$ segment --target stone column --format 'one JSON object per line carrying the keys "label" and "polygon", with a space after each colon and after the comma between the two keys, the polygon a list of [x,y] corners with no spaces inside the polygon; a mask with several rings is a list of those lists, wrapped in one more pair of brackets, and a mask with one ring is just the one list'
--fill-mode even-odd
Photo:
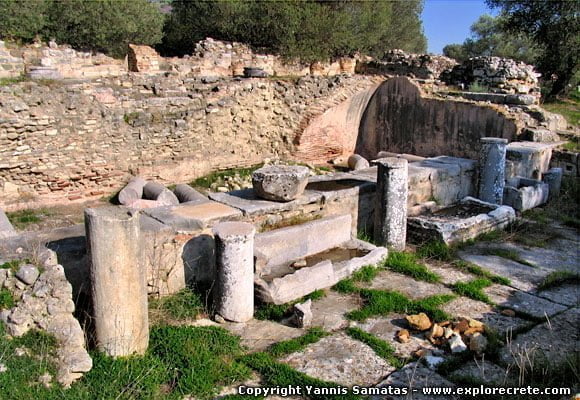
{"label": "stone column", "polygon": [[399,251],[405,249],[407,222],[408,173],[408,160],[401,158],[389,157],[376,160],[375,162],[378,166],[377,179],[377,186],[374,223],[374,238],[377,243]]}
{"label": "stone column", "polygon": [[143,189],[147,182],[142,177],[137,176],[132,178],[124,188],[119,192],[118,196],[118,200],[120,204],[124,205],[128,205],[142,198],[143,194]]}
{"label": "stone column", "polygon": [[551,168],[550,170],[543,174],[543,180],[549,187],[549,201],[550,201],[559,196],[563,174],[562,168]]}
{"label": "stone column", "polygon": [[482,147],[480,151],[479,166],[480,170],[479,175],[479,199],[494,204],[502,204],[505,181],[506,148],[508,143],[507,139],[490,137],[485,137],[480,139]]}
{"label": "stone column", "polygon": [[254,241],[255,229],[252,224],[240,222],[225,222],[214,226],[214,233],[216,245],[217,285],[215,296],[216,312],[226,320],[237,322],[245,322],[253,318],[254,308]]}
{"label": "stone column", "polygon": [[139,214],[120,207],[102,207],[85,210],[85,222],[87,238],[87,245],[90,263],[91,288],[97,348],[110,356],[127,356],[133,354],[143,354],[148,347],[149,331],[146,270],[141,267],[139,261],[140,233]]}

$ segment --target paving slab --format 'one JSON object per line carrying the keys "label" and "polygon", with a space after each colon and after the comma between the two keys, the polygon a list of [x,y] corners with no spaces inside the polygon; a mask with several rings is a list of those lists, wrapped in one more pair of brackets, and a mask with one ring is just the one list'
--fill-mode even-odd
{"label": "paving slab", "polygon": [[311,308],[313,316],[312,325],[320,327],[327,331],[334,331],[348,327],[349,321],[345,318],[345,314],[350,311],[357,309],[362,305],[359,297],[354,295],[345,295],[332,291],[328,291],[325,297],[312,302]]}
{"label": "paving slab", "polygon": [[435,350],[434,346],[427,340],[422,333],[412,333],[410,337],[410,341],[406,343],[402,343],[396,340],[396,333],[402,329],[408,329],[408,325],[405,319],[405,315],[394,313],[385,317],[377,318],[369,318],[363,323],[353,321],[351,326],[359,328],[389,343],[395,350],[395,355],[402,358],[407,359],[411,358],[414,352],[421,349]]}
{"label": "paving slab", "polygon": [[501,333],[507,332],[511,330],[516,330],[523,327],[529,326],[532,322],[516,317],[511,317],[503,315],[496,311],[488,304],[465,297],[458,297],[440,308],[455,318],[470,318],[478,320]]}
{"label": "paving slab", "polygon": [[410,393],[406,395],[396,396],[371,396],[370,399],[375,400],[383,399],[394,400],[406,400],[410,399],[417,400],[431,400],[435,399],[442,400],[457,399],[460,397],[448,395],[432,396],[434,395],[425,395],[421,393],[421,388],[426,387],[456,387],[454,384],[435,372],[416,362],[406,365],[402,368],[388,376],[385,380],[380,383],[377,387],[385,387],[392,386],[409,389]]}
{"label": "paving slab", "polygon": [[540,297],[544,298],[556,303],[561,304],[568,306],[576,306],[580,305],[580,285],[576,284],[565,284],[560,286],[551,288],[537,292],[536,295]]}
{"label": "paving slab", "polygon": [[375,385],[396,369],[386,361],[377,355],[369,346],[351,338],[342,332],[323,338],[315,343],[308,346],[303,350],[289,355],[280,360],[301,372],[313,377],[347,386],[359,385],[364,386]]}
{"label": "paving slab", "polygon": [[373,289],[382,290],[397,291],[414,300],[416,300],[435,295],[444,294],[452,294],[453,292],[448,288],[441,284],[430,283],[422,281],[419,281],[409,276],[387,270],[381,270],[371,283],[360,283],[358,286]]}
{"label": "paving slab", "polygon": [[430,261],[424,262],[423,263],[430,271],[435,273],[441,277],[441,282],[446,285],[452,285],[458,282],[468,282],[472,280],[477,278],[477,276],[454,267],[452,265],[440,262],[434,261]]}
{"label": "paving slab", "polygon": [[278,202],[261,199],[256,194],[253,189],[244,189],[240,190],[225,193],[210,193],[209,198],[232,207],[241,210],[245,216],[253,216],[292,210],[297,209],[302,206],[307,204],[318,203],[322,201],[323,197],[322,193],[310,190],[305,190],[303,194],[297,199],[289,202]]}
{"label": "paving slab", "polygon": [[546,315],[551,316],[560,312],[564,311],[566,307],[548,300],[508,286],[495,284],[483,289],[484,293],[495,303],[501,307],[511,308],[516,311],[525,313],[536,318],[541,318]]}
{"label": "paving slab", "polygon": [[305,334],[304,330],[283,325],[275,322],[264,320],[252,320],[246,323],[228,323],[221,325],[233,334],[241,338],[241,344],[246,347],[251,351],[260,351],[264,350],[273,344],[282,341],[296,338]]}
{"label": "paving slab", "polygon": [[468,262],[475,264],[483,269],[503,277],[509,278],[512,286],[518,289],[533,292],[551,271],[541,268],[537,268],[524,265],[514,261],[497,256],[473,254],[470,248],[470,252],[463,251],[459,253],[460,258]]}
{"label": "paving slab", "polygon": [[170,207],[162,207],[146,210],[144,213],[150,217],[179,231],[195,231],[206,228],[215,223],[225,220],[233,220],[238,219],[243,215],[239,210],[217,202],[212,201],[210,202],[192,202]]}
{"label": "paving slab", "polygon": [[517,336],[517,338],[507,344],[500,353],[500,360],[506,363],[513,364],[518,362],[521,363],[523,359],[533,359],[536,367],[548,363],[552,368],[556,368],[569,360],[578,366],[580,350],[580,331],[577,326],[580,320],[580,308],[572,308],[560,314],[537,326],[525,333]]}
{"label": "paving slab", "polygon": [[471,382],[475,381],[490,386],[516,386],[516,382],[513,377],[506,368],[497,365],[488,361],[480,360],[473,360],[462,366],[458,369],[452,372],[448,377],[453,381],[466,382]]}

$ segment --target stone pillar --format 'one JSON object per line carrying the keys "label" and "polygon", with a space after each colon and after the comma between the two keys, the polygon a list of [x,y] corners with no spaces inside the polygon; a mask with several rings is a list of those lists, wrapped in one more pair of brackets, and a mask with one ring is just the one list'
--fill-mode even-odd
{"label": "stone pillar", "polygon": [[551,168],[550,170],[543,174],[543,180],[549,187],[549,201],[550,201],[559,196],[563,174],[562,168]]}
{"label": "stone pillar", "polygon": [[118,196],[118,200],[120,204],[125,205],[129,205],[138,200],[142,198],[143,194],[143,189],[147,182],[142,178],[138,176],[132,178],[124,188],[119,192]]}
{"label": "stone pillar", "polygon": [[149,333],[146,270],[140,267],[140,235],[139,214],[120,207],[102,207],[85,210],[85,222],[87,238],[87,246],[90,263],[91,289],[97,348],[110,356],[127,356],[135,353],[143,354],[148,347]]}
{"label": "stone pillar", "polygon": [[485,137],[480,139],[482,146],[481,145],[479,164],[480,171],[479,176],[479,199],[494,204],[502,204],[505,181],[506,148],[508,143],[507,139],[490,137]]}
{"label": "stone pillar", "polygon": [[377,186],[374,223],[374,238],[377,243],[399,251],[405,249],[407,222],[408,173],[408,160],[401,158],[389,157],[376,160],[375,162],[378,166],[377,179]]}
{"label": "stone pillar", "polygon": [[226,320],[237,322],[245,322],[253,318],[254,308],[254,241],[255,229],[252,224],[240,222],[225,222],[214,226],[214,233],[216,245],[217,283],[217,288],[215,296],[216,312]]}

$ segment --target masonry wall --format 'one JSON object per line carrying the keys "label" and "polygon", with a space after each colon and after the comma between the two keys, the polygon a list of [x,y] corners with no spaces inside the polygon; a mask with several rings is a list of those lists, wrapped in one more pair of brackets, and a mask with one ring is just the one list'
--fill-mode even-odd
{"label": "masonry wall", "polygon": [[176,76],[130,74],[122,77],[82,83],[48,82],[25,82],[0,88],[0,208],[12,209],[82,200],[110,195],[118,191],[132,173],[167,183],[187,182],[216,169],[255,164],[267,157],[291,157],[296,135],[312,117],[330,107],[356,89],[364,90],[374,84],[371,78],[363,76],[311,77],[287,80],[252,79],[183,78]]}

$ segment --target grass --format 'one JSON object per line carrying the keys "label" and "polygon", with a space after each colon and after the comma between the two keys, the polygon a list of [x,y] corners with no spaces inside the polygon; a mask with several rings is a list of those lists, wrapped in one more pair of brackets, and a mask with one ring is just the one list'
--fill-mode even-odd
{"label": "grass", "polygon": [[46,209],[41,208],[39,209],[30,209],[13,212],[6,213],[7,217],[15,228],[20,229],[26,228],[27,226],[31,224],[40,222],[51,215],[50,211]]}
{"label": "grass", "polygon": [[576,177],[563,176],[560,196],[552,200],[541,208],[536,208],[523,213],[524,217],[544,225],[548,224],[550,220],[559,220],[565,225],[575,229],[580,229],[580,207],[577,206],[580,202],[580,179]]}
{"label": "grass", "polygon": [[346,330],[346,332],[349,336],[366,344],[373,349],[374,352],[380,357],[386,360],[391,365],[396,368],[401,368],[405,362],[394,355],[395,350],[391,344],[385,341],[380,339],[375,336],[355,327],[351,327]]}
{"label": "grass", "polygon": [[447,245],[441,241],[436,240],[423,243],[418,248],[416,253],[418,257],[428,259],[434,259],[442,261],[452,261],[455,257],[455,249]]}
{"label": "grass", "polygon": [[315,343],[322,338],[329,334],[320,328],[315,327],[308,330],[306,334],[300,337],[280,342],[273,345],[268,349],[268,353],[273,356],[278,358],[295,352],[300,351],[310,344]]}
{"label": "grass", "polygon": [[533,264],[521,258],[521,257],[517,251],[501,248],[488,248],[484,250],[485,254],[489,255],[493,255],[497,256],[514,261],[521,264],[534,268],[537,266]]}
{"label": "grass", "polygon": [[573,93],[567,98],[563,98],[554,100],[550,102],[546,102],[542,104],[542,107],[548,111],[560,114],[565,118],[569,125],[572,125],[577,127],[580,123],[580,95],[577,93]]}
{"label": "grass", "polygon": [[357,239],[373,244],[374,244],[374,240],[371,233],[370,233],[365,230],[361,230],[357,232]]}
{"label": "grass", "polygon": [[185,288],[172,295],[155,299],[149,300],[149,306],[152,322],[152,324],[163,322],[167,323],[171,320],[181,321],[194,320],[199,316],[207,312],[202,302],[200,294],[195,292],[189,288]]}
{"label": "grass", "polygon": [[372,281],[376,277],[380,271],[378,267],[370,265],[367,265],[362,267],[351,275],[350,279],[355,282],[364,282],[368,283]]}
{"label": "grass", "polygon": [[[5,364],[8,370],[0,375],[0,399],[26,400],[34,398],[52,400],[83,399],[181,399],[188,394],[200,399],[214,398],[221,386],[243,381],[251,376],[251,370],[237,360],[244,352],[237,337],[218,327],[173,327],[165,326],[155,327],[151,330],[149,350],[142,356],[113,358],[100,354],[93,354],[93,369],[67,390],[56,384],[47,389],[38,383],[38,377],[47,372],[55,376],[55,369],[49,358],[54,351],[54,339],[47,335],[32,331],[20,338],[6,340],[3,327],[0,323],[0,363]],[[14,355],[14,350],[21,346],[29,347],[31,355],[19,357]]]}
{"label": "grass", "polygon": [[326,292],[323,290],[319,289],[300,299],[287,303],[281,305],[277,305],[269,303],[264,303],[258,304],[254,314],[254,318],[261,320],[279,321],[285,317],[288,317],[292,313],[292,309],[295,304],[310,300],[314,301],[325,296]]}
{"label": "grass", "polygon": [[492,305],[494,304],[489,298],[482,290],[492,284],[490,280],[483,278],[478,278],[468,282],[458,282],[452,285],[452,288],[457,294]]}
{"label": "grass", "polygon": [[418,263],[416,254],[411,253],[391,251],[383,265],[387,268],[395,272],[410,276],[415,279],[432,283],[440,282],[441,278],[436,274],[427,269],[424,265]]}
{"label": "grass", "polygon": [[456,260],[452,262],[453,267],[463,270],[477,276],[485,278],[495,283],[506,285],[510,285],[511,281],[507,278],[494,274],[472,263],[467,262],[463,260]]}
{"label": "grass", "polygon": [[545,290],[551,288],[560,286],[567,283],[573,283],[580,284],[580,274],[569,271],[555,271],[546,276],[543,280],[538,287],[538,290]]}
{"label": "grass", "polygon": [[242,168],[235,168],[219,171],[214,171],[207,175],[198,178],[191,182],[190,185],[195,188],[202,188],[209,189],[213,183],[220,182],[224,181],[226,177],[232,177],[236,175],[236,174],[243,178],[251,176],[254,171],[262,166],[262,164],[258,164],[250,167]]}
{"label": "grass", "polygon": [[26,80],[26,76],[24,75],[20,75],[20,76],[12,78],[0,78],[0,87],[4,86],[8,86],[14,84],[25,81]]}
{"label": "grass", "polygon": [[0,288],[0,310],[7,310],[13,308],[15,305],[15,300],[11,292],[6,288],[2,288],[1,290]]}

